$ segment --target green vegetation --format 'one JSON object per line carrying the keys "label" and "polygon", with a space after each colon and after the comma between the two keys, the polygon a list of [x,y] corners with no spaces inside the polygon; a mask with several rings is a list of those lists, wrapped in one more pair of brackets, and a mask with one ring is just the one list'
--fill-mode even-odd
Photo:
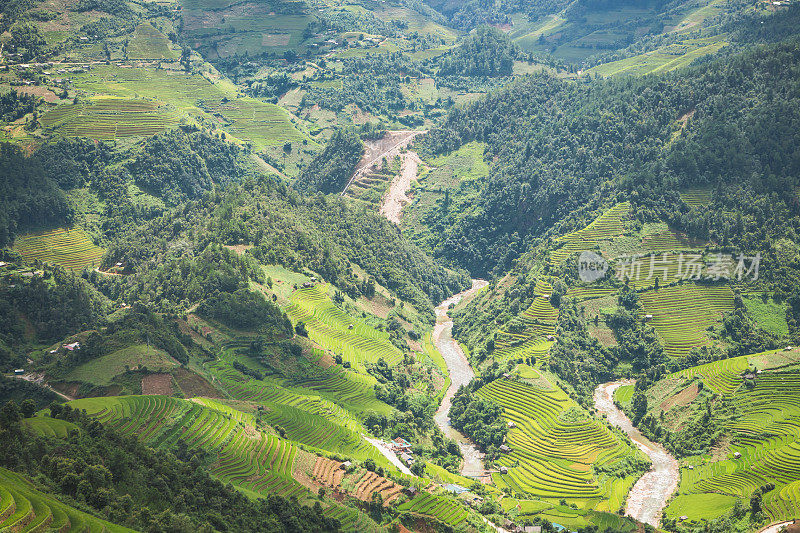
{"label": "green vegetation", "polygon": [[[793,496],[797,430],[798,424],[795,402],[797,351],[778,350],[718,361],[687,369],[650,384],[645,390],[652,406],[643,424],[656,430],[655,436],[665,441],[668,447],[680,442],[686,456],[678,495],[667,509],[668,525],[678,517],[684,515],[694,522],[722,519],[740,521],[746,514],[754,523],[779,521],[796,513],[797,499]],[[687,420],[690,428],[699,420],[695,438],[711,437],[710,444],[700,449],[692,447],[693,440],[687,434]],[[763,502],[759,499],[759,508],[750,508],[746,503],[754,494],[763,495]],[[696,385],[690,385],[695,378],[701,378],[703,386],[698,394]],[[672,434],[678,424],[683,428],[676,434]],[[693,390],[695,394],[687,395],[687,390]]]}
{"label": "green vegetation", "polygon": [[[580,507],[594,507],[600,510],[614,511],[607,503],[597,506],[611,496],[612,485],[610,481],[594,474],[591,467],[604,467],[629,457],[635,457],[639,454],[602,424],[579,410],[563,391],[555,387],[545,389],[499,378],[478,390],[478,396],[492,400],[503,407],[503,420],[513,422],[515,427],[510,429],[507,443],[511,451],[503,454],[497,462],[508,467],[508,474],[492,474],[499,487],[508,487],[516,493],[552,501],[566,498],[578,502]],[[635,471],[625,475],[636,475]]]}
{"label": "green vegetation", "polygon": [[511,74],[516,51],[515,47],[502,32],[494,28],[482,26],[449,53],[442,57],[439,73],[443,75],[450,75],[455,74],[471,76],[507,76]]}
{"label": "green vegetation", "polygon": [[666,352],[672,356],[688,355],[692,348],[703,346],[709,343],[706,331],[707,327],[720,320],[722,314],[731,312],[733,308],[733,295],[728,287],[711,287],[689,284],[685,284],[672,287],[666,287],[645,293],[641,298],[643,313],[652,315],[651,324],[663,341]]}
{"label": "green vegetation", "polygon": [[62,105],[43,115],[41,119],[42,126],[60,136],[86,137],[103,140],[134,136],[149,136],[163,131],[178,124],[178,118],[176,113],[152,101],[109,98],[100,98],[91,100]]}
{"label": "green vegetation", "polygon": [[343,130],[338,130],[332,137],[323,152],[316,157],[298,179],[296,185],[299,189],[317,191],[325,193],[334,193],[344,191],[361,157],[364,150],[363,144],[357,134]]}
{"label": "green vegetation", "polygon": [[[40,436],[36,430],[21,422],[17,404],[10,402],[4,406],[0,433],[9,447],[1,453],[0,485],[4,507],[13,509],[9,516],[4,515],[3,526],[13,528],[18,523],[30,527],[54,522],[75,531],[88,528],[115,531],[131,531],[126,527],[114,526],[105,520],[137,529],[170,529],[187,532],[199,527],[231,527],[241,531],[288,530],[297,523],[314,530],[334,531],[339,524],[324,517],[321,508],[313,509],[271,493],[266,499],[254,501],[213,479],[197,467],[202,464],[203,456],[192,443],[190,433],[174,455],[143,446],[135,439],[123,436],[131,431],[131,424],[118,425],[119,432],[107,428],[68,405],[52,404],[51,417],[66,421],[73,429],[68,438]],[[168,401],[163,398],[145,398],[146,405],[157,411],[151,415],[165,414]],[[38,487],[45,487],[52,497],[36,489],[22,475],[35,475]],[[102,400],[82,404],[92,411]],[[215,501],[214,513],[210,513],[206,501]],[[77,505],[104,519],[77,510]],[[127,405],[134,408],[138,399],[133,397]],[[124,404],[112,399],[110,406]],[[10,472],[7,468],[19,469],[20,473]],[[59,427],[57,421],[47,426]],[[143,419],[136,424],[141,430]]]}
{"label": "green vegetation", "polygon": [[75,271],[80,271],[86,268],[95,268],[99,267],[105,251],[93,243],[90,237],[81,228],[60,228],[55,230],[38,233],[26,234],[18,237],[14,242],[14,250],[18,252],[24,260],[30,263],[37,261],[60,266]]}
{"label": "green vegetation", "polygon": [[402,351],[392,344],[388,333],[376,330],[358,319],[351,317],[335,306],[327,295],[327,288],[324,284],[298,290],[291,296],[291,306],[287,308],[287,312],[294,322],[302,321],[309,332],[309,337],[324,348],[341,356],[342,359],[359,368],[368,363],[376,363],[381,357],[392,366],[402,358]]}

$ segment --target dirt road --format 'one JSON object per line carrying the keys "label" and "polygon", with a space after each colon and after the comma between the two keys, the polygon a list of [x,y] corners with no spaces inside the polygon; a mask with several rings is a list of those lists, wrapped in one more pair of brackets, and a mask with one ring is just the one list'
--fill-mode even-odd
{"label": "dirt road", "polygon": [[365,152],[356,168],[354,173],[343,190],[341,196],[345,194],[347,190],[354,181],[363,175],[371,171],[375,166],[380,165],[384,158],[390,161],[399,154],[401,150],[405,147],[418,135],[426,133],[426,130],[422,131],[406,130],[394,130],[387,132],[383,138],[375,141],[370,141],[365,143]]}

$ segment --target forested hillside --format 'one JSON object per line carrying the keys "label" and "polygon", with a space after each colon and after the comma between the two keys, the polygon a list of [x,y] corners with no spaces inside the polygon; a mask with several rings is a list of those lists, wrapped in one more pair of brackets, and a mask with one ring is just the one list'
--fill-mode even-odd
{"label": "forested hillside", "polygon": [[800,328],[800,8],[795,0],[352,0],[162,0],[0,1],[0,345],[0,531],[120,532],[329,531],[376,533],[604,532],[751,533],[800,516],[800,454],[796,394]]}
{"label": "forested hillside", "polygon": [[[577,84],[542,75],[517,83],[462,110],[453,111],[443,126],[429,133],[422,148],[431,154],[446,153],[474,140],[487,143],[487,158],[495,160],[491,178],[482,184],[477,204],[464,213],[450,213],[445,204],[434,216],[451,224],[435,246],[435,253],[478,274],[501,273],[509,268],[513,260],[543,237],[576,229],[575,213],[585,208],[594,209],[614,198],[631,200],[640,220],[648,221],[660,216],[691,235],[755,249],[793,228],[794,191],[796,169],[797,101],[794,89],[798,66],[798,43],[792,40],[674,74],[642,79]],[[724,190],[707,211],[689,214],[675,190],[698,185],[724,186]],[[749,210],[732,221],[722,214],[733,201]]]}

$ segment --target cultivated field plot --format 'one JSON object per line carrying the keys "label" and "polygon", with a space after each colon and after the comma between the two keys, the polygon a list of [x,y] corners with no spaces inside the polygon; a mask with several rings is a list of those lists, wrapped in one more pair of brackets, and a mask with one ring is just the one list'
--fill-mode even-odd
{"label": "cultivated field plot", "polygon": [[61,228],[47,232],[30,234],[17,237],[14,243],[14,250],[20,253],[28,263],[37,260],[76,271],[99,266],[105,251],[94,244],[88,235],[80,228]]}
{"label": "cultivated field plot", "polygon": [[348,361],[357,368],[362,368],[364,363],[375,363],[381,357],[390,365],[397,363],[402,357],[400,350],[390,342],[388,333],[379,331],[358,319],[349,315],[334,305],[328,296],[326,284],[318,284],[311,287],[298,290],[290,297],[291,305],[287,307],[286,312],[295,324],[300,320],[305,323],[311,339],[324,348],[342,356],[344,361]]}
{"label": "cultivated field plot", "polygon": [[79,431],[79,428],[74,424],[70,422],[45,416],[38,416],[32,418],[24,419],[24,425],[38,434],[44,436],[62,438],[66,438],[71,431]]}
{"label": "cultivated field plot", "polygon": [[696,209],[701,209],[711,203],[712,197],[712,189],[707,187],[703,188],[695,188],[687,189],[681,192],[680,195],[685,204],[691,208]]}
{"label": "cultivated field plot", "polygon": [[359,468],[352,472],[348,472],[342,468],[342,462],[318,456],[310,473],[313,480],[323,486],[342,490],[343,480],[346,486],[352,488],[346,492],[362,501],[370,501],[374,493],[380,494],[383,499],[384,506],[391,504],[401,496],[403,487],[386,478],[368,470]]}
{"label": "cultivated field plot", "polygon": [[262,381],[250,380],[221,361],[216,363],[212,369],[218,378],[218,384],[223,386],[230,396],[238,400],[253,402],[266,408],[262,415],[265,421],[272,425],[279,425],[285,429],[287,438],[318,449],[323,449],[347,455],[360,460],[371,458],[382,464],[386,461],[378,450],[360,436],[366,431],[356,415],[364,415],[365,411],[356,411],[352,413],[333,402],[319,396],[312,396],[284,388],[278,380],[266,379]]}
{"label": "cultivated field plot", "polygon": [[524,323],[524,330],[517,332],[498,330],[493,357],[500,360],[525,360],[533,357],[538,361],[547,359],[551,347],[554,343],[555,328],[558,317],[558,310],[552,306],[549,300],[552,288],[549,282],[543,279],[538,279],[534,291],[535,298],[531,306],[517,317]]}
{"label": "cultivated field plot", "polygon": [[[479,396],[492,400],[503,407],[503,418],[515,424],[508,434],[507,443],[511,450],[497,461],[508,468],[508,474],[494,473],[493,478],[498,487],[509,487],[517,493],[547,500],[553,502],[563,498],[575,501],[581,509],[596,508],[613,496],[613,483],[601,483],[592,473],[592,464],[610,464],[635,452],[616,437],[602,424],[586,415],[567,420],[564,413],[577,409],[575,403],[560,389],[545,389],[513,381],[500,379],[482,387],[478,392]],[[606,503],[603,510],[611,510]]]}
{"label": "cultivated field plot", "polygon": [[[375,397],[374,387],[377,381],[373,376],[361,374],[345,369],[340,365],[335,365],[327,368],[317,365],[307,367],[302,376],[293,379],[289,379],[285,382],[287,386],[297,386],[312,390],[327,399],[341,406],[345,409],[355,413],[372,411],[389,413],[392,409]],[[314,350],[318,361],[325,353],[320,350]]]}
{"label": "cultivated field plot", "polygon": [[[666,510],[670,516],[686,515],[695,520],[707,518],[708,508],[702,505],[704,498],[713,500],[712,510],[717,514],[727,512],[738,498],[747,501],[753,491],[770,483],[776,486],[764,495],[764,509],[771,522],[789,520],[800,514],[800,416],[800,370],[764,370],[756,376],[755,387],[720,385],[724,380],[715,376],[708,380],[709,387],[714,384],[721,390],[730,391],[739,416],[728,424],[733,438],[727,454],[723,460],[710,462],[708,456],[692,470],[684,469],[679,491],[687,496],[675,502]],[[705,376],[718,369],[721,377],[742,382],[739,368],[743,367],[741,361],[749,357],[751,362],[786,358],[783,352],[769,352],[733,359],[728,366],[726,361],[716,362],[717,368],[706,365],[690,370],[692,374]],[[795,362],[800,358],[799,352],[791,352]],[[785,363],[782,359],[773,364]]]}
{"label": "cultivated field plot", "polygon": [[596,73],[604,77],[634,75],[638,76],[662,72],[666,72],[689,65],[696,58],[715,53],[728,44],[726,34],[712,36],[688,39],[659,48],[653,51],[616,61],[603,64],[592,68],[587,71],[592,74]]}
{"label": "cultivated field plot", "polygon": [[211,470],[214,475],[222,480],[258,494],[280,494],[286,496],[302,496],[308,491],[292,479],[292,468],[299,449],[289,441],[253,429],[252,416],[246,429],[242,419],[232,416],[229,411],[213,408],[216,402],[209,401],[204,407],[197,403],[163,396],[125,396],[119,397],[82,399],[71,402],[74,408],[86,409],[87,413],[123,434],[134,435],[147,445],[167,450],[181,438],[192,449],[201,448],[218,456]]}
{"label": "cultivated field plot", "polygon": [[179,123],[179,115],[173,108],[148,100],[113,98],[99,98],[84,102],[65,104],[49,111],[42,116],[41,123],[44,129],[52,131],[57,135],[77,137],[87,137],[99,140],[106,140],[136,136],[150,136],[175,126]]}
{"label": "cultivated field plot", "polygon": [[172,60],[177,59],[180,54],[172,50],[170,46],[170,42],[165,35],[148,23],[144,23],[136,27],[126,49],[128,59],[132,60],[137,59]]}
{"label": "cultivated field plot", "polygon": [[733,311],[733,293],[728,286],[709,286],[686,283],[680,285],[652,290],[641,294],[642,313],[652,315],[650,323],[662,340],[667,354],[671,356],[686,356],[694,347],[708,346],[711,342],[705,331],[708,327],[719,322],[724,314]]}
{"label": "cultivated field plot", "polygon": [[380,206],[381,200],[383,196],[388,189],[395,175],[387,169],[386,171],[375,171],[362,174],[350,184],[345,193],[347,197],[365,202],[371,205],[376,211]]}
{"label": "cultivated field plot", "polygon": [[453,527],[456,527],[465,521],[468,515],[468,511],[460,504],[448,497],[430,494],[422,494],[407,502],[398,506],[398,510],[421,515],[433,517],[440,521]]}
{"label": "cultivated field plot", "polygon": [[283,1],[271,4],[255,1],[232,2],[227,0],[183,0],[183,21],[182,32],[192,45],[206,57],[212,59],[237,55],[258,55],[265,52],[280,53],[290,48],[299,52],[305,48],[300,44],[303,39],[303,32],[313,19],[306,13],[306,5],[302,2]]}
{"label": "cultivated field plot", "polygon": [[557,242],[564,243],[561,247],[551,252],[551,262],[558,264],[562,263],[571,255],[581,251],[594,249],[603,241],[622,235],[625,231],[623,221],[628,217],[630,210],[630,205],[627,201],[616,205],[602,214],[585,228],[558,238]]}
{"label": "cultivated field plot", "polygon": [[[159,101],[175,108],[181,112],[199,115],[216,122],[232,135],[253,143],[257,149],[282,147],[284,142],[301,142],[305,139],[312,148],[316,144],[292,123],[292,116],[279,106],[251,98],[239,98],[234,86],[221,82],[213,83],[203,76],[173,71],[139,68],[123,68],[113,65],[100,65],[89,72],[75,75],[74,83],[77,88],[127,99],[144,97]],[[56,108],[52,113],[62,108]]]}
{"label": "cultivated field plot", "polygon": [[37,490],[32,483],[20,475],[0,467],[0,531],[9,532],[22,532],[55,531],[73,533],[83,532],[134,533],[130,529],[112,524],[66,505]]}

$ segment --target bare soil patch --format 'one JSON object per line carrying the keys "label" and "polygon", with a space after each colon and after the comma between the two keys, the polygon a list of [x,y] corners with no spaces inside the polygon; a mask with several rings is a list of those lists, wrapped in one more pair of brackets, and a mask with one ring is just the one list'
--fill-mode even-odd
{"label": "bare soil patch", "polygon": [[196,397],[222,398],[219,392],[211,383],[201,376],[184,368],[176,368],[173,373],[176,382],[185,397],[189,398]]}
{"label": "bare soil patch", "polygon": [[694,382],[679,393],[671,397],[666,399],[661,403],[660,408],[665,411],[675,407],[682,407],[688,405],[698,397],[699,389],[697,382]]}
{"label": "bare soil patch", "polygon": [[172,380],[172,374],[160,373],[158,374],[149,374],[143,377],[141,385],[143,395],[170,395],[173,393]]}

